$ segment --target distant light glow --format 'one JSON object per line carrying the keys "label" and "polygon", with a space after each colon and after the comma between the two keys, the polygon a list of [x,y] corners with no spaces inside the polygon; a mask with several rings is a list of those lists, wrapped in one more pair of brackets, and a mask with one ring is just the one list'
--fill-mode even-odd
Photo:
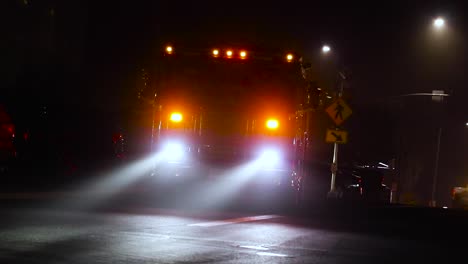
{"label": "distant light glow", "polygon": [[444,27],[445,23],[445,20],[443,18],[439,17],[440,18],[436,18],[433,23],[433,24],[436,29],[440,29]]}
{"label": "distant light glow", "polygon": [[274,119],[268,119],[266,123],[266,127],[271,130],[275,130],[278,129],[279,125],[279,124],[278,120]]}
{"label": "distant light glow", "polygon": [[219,54],[219,50],[218,49],[214,49],[212,52],[212,53],[214,56],[218,56]]}
{"label": "distant light glow", "polygon": [[325,44],[322,48],[322,52],[325,53],[327,53],[331,51],[331,50],[330,46],[326,45]]}
{"label": "distant light glow", "polygon": [[295,57],[291,54],[287,54],[286,58],[288,62],[292,62],[292,61],[294,58]]}
{"label": "distant light glow", "polygon": [[173,47],[171,46],[166,46],[166,50],[165,48],[166,52],[166,53],[171,54],[172,54],[173,50]]}
{"label": "distant light glow", "polygon": [[182,114],[178,112],[173,112],[175,113],[171,113],[170,118],[171,121],[177,123],[181,122],[183,119],[183,118]]}
{"label": "distant light glow", "polygon": [[441,207],[444,209],[448,209],[448,207],[446,206]]}
{"label": "distant light glow", "polygon": [[231,50],[227,50],[226,53],[227,57],[232,57],[233,53],[233,51]]}
{"label": "distant light glow", "polygon": [[468,126],[468,122],[467,121],[466,126]]}

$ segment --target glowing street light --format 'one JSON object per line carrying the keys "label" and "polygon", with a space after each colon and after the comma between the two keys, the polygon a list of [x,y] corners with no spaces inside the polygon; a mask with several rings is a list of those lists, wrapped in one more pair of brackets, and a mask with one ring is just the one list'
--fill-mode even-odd
{"label": "glowing street light", "polygon": [[173,47],[171,46],[166,46],[166,49],[165,50],[167,54],[172,54],[173,52]]}
{"label": "glowing street light", "polygon": [[434,18],[433,25],[436,29],[442,29],[445,25],[445,20],[443,18],[439,17],[435,19]]}
{"label": "glowing street light", "polygon": [[292,62],[292,61],[294,58],[295,57],[291,54],[287,54],[286,57],[287,62]]}
{"label": "glowing street light", "polygon": [[325,54],[330,52],[331,50],[330,46],[326,45],[325,44],[322,48],[322,52],[325,53]]}
{"label": "glowing street light", "polygon": [[213,56],[217,57],[219,54],[219,50],[218,49],[214,49],[212,52]]}
{"label": "glowing street light", "polygon": [[233,54],[233,51],[231,50],[227,50],[226,52],[226,56],[229,58],[231,58]]}

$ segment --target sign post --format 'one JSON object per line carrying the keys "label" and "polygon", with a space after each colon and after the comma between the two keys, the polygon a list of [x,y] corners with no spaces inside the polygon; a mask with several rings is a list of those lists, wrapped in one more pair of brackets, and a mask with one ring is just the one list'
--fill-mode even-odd
{"label": "sign post", "polygon": [[330,117],[334,122],[337,127],[333,130],[327,129],[326,142],[334,143],[334,147],[332,163],[331,172],[332,172],[331,179],[331,183],[329,195],[335,195],[335,188],[336,176],[338,169],[338,144],[342,144],[346,143],[348,139],[346,131],[340,130],[339,131],[338,126],[344,122],[352,113],[351,109],[341,97],[343,90],[343,85],[345,78],[343,78],[337,100],[328,107],[327,107],[326,111]]}
{"label": "sign post", "polygon": [[333,143],[342,144],[346,144],[348,140],[348,132],[343,130],[338,130],[328,129],[326,135],[326,139],[325,139],[327,143]]}

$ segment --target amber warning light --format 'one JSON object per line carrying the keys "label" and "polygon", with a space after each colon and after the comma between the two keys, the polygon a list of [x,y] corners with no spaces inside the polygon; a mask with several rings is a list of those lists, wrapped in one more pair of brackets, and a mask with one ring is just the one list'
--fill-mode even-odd
{"label": "amber warning light", "polygon": [[170,117],[170,121],[177,123],[181,122],[183,119],[183,118],[182,114],[178,112],[173,112],[175,113],[171,113]]}
{"label": "amber warning light", "polygon": [[274,119],[268,119],[266,123],[266,127],[271,130],[275,130],[278,129],[279,125],[279,124],[278,120]]}
{"label": "amber warning light", "polygon": [[247,56],[247,52],[245,51],[240,51],[240,57],[241,59],[245,59]]}

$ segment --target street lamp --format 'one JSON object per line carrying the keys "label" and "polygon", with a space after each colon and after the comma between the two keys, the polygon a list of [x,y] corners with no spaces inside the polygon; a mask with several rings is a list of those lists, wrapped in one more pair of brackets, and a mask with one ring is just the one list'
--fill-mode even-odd
{"label": "street lamp", "polygon": [[438,30],[442,29],[445,25],[445,20],[443,18],[439,17],[435,19],[434,18],[433,24],[434,28]]}
{"label": "street lamp", "polygon": [[322,52],[325,54],[329,53],[331,50],[330,46],[326,45],[325,44],[322,48]]}
{"label": "street lamp", "polygon": [[[336,141],[333,145],[333,153],[332,162],[331,173],[332,171],[331,177],[330,190],[328,194],[329,197],[336,197],[337,193],[336,192],[336,180],[338,164],[338,147],[339,147],[337,142]],[[337,99],[341,98],[343,94],[344,84],[346,80],[346,77],[344,73],[339,69],[338,70],[338,74],[340,78],[340,84],[338,90],[336,94],[336,99]],[[331,51],[331,47],[328,45],[323,45],[322,48],[322,53],[326,55]],[[331,99],[327,92],[327,99]],[[336,129],[338,129],[337,126]]]}

